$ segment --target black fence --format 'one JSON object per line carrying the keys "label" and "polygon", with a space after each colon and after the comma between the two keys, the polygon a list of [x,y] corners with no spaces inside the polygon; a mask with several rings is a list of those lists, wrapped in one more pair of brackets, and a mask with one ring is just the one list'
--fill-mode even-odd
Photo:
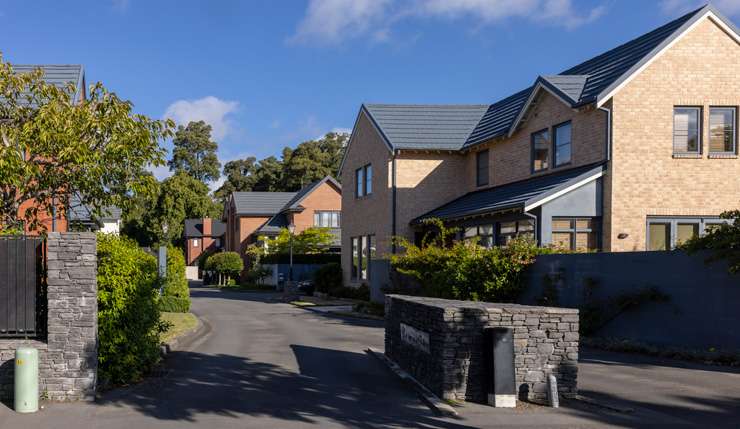
{"label": "black fence", "polygon": [[46,307],[44,269],[44,255],[45,247],[43,239],[35,237],[10,237],[0,237],[0,337],[30,338],[42,335],[45,324],[45,313]]}

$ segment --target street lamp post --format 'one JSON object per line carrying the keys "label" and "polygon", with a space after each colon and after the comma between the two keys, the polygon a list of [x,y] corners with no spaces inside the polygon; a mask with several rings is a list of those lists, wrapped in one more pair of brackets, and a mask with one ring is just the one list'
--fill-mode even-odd
{"label": "street lamp post", "polygon": [[295,225],[291,222],[288,227],[290,239],[289,242],[289,281],[292,282],[293,280],[293,237],[295,229]]}

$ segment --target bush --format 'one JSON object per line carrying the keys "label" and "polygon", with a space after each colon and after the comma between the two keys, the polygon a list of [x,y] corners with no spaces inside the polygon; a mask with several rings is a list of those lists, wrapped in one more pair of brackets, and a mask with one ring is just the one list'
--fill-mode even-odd
{"label": "bush", "polygon": [[205,270],[214,271],[219,275],[219,284],[223,284],[225,279],[227,284],[234,278],[238,276],[243,269],[243,261],[238,253],[234,252],[221,252],[213,255],[208,258],[205,265]]}
{"label": "bush", "polygon": [[370,288],[365,284],[360,285],[362,286],[356,287],[343,287],[343,286],[333,289],[328,292],[333,297],[350,299],[364,301],[370,301]]}
{"label": "bush", "polygon": [[189,297],[165,296],[161,296],[158,301],[158,307],[161,312],[180,313],[188,313],[190,309],[191,302]]}
{"label": "bush", "polygon": [[262,284],[265,278],[272,274],[272,270],[270,270],[261,266],[256,266],[245,273],[242,284],[249,285]]}
{"label": "bush", "polygon": [[166,328],[160,320],[160,312],[157,306],[157,265],[156,258],[141,250],[133,240],[113,235],[99,234],[97,247],[98,267],[97,276],[98,290],[99,378],[104,383],[122,384],[137,380],[159,360],[160,335]]}
{"label": "bush", "polygon": [[167,250],[167,273],[159,302],[159,307],[161,311],[170,312],[189,312],[190,306],[189,288],[185,272],[186,268],[185,261],[182,251],[178,248],[170,245]]}
{"label": "bush", "polygon": [[726,212],[721,214],[722,219],[732,219],[731,223],[718,225],[713,228],[703,236],[693,238],[683,245],[682,249],[687,251],[690,254],[706,250],[711,253],[706,262],[713,262],[721,260],[726,260],[729,265],[729,271],[732,273],[740,273],[740,210]]}
{"label": "bush", "polygon": [[473,242],[457,241],[449,244],[455,231],[447,229],[436,219],[427,223],[436,228],[435,235],[425,237],[421,246],[417,246],[404,239],[396,239],[406,250],[404,254],[394,255],[390,259],[394,269],[419,281],[422,295],[447,299],[501,302],[512,302],[517,298],[523,287],[523,275],[527,267],[532,264],[538,254],[553,253],[552,249],[538,248],[534,242],[525,238],[514,239],[506,246],[487,249]]}
{"label": "bush", "polygon": [[329,263],[316,270],[313,275],[314,282],[317,291],[324,293],[329,293],[333,290],[341,288],[343,285],[343,275],[341,265],[338,263]]}

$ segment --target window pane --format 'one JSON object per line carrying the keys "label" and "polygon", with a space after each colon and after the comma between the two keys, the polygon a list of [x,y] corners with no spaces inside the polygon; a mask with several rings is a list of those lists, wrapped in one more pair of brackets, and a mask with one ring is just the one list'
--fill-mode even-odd
{"label": "window pane", "polygon": [[364,181],[363,174],[363,169],[361,168],[362,169],[357,169],[355,175],[356,191],[356,195],[357,197],[361,197],[364,195],[363,190],[363,185]]}
{"label": "window pane", "polygon": [[735,138],[735,108],[710,108],[710,152],[734,152]]}
{"label": "window pane", "polygon": [[670,235],[670,224],[666,223],[649,223],[649,235],[648,250],[654,251],[669,250],[671,240]]}
{"label": "window pane", "polygon": [[368,277],[368,236],[362,236],[361,239],[361,265],[360,278],[365,281]]}
{"label": "window pane", "polygon": [[372,169],[372,165],[369,165],[365,167],[365,182],[366,180],[365,194],[368,195],[372,193],[372,180],[373,174]]}
{"label": "window pane", "polygon": [[322,212],[321,215],[321,221],[322,227],[330,227],[330,219],[331,213],[329,212]]}
{"label": "window pane", "polygon": [[533,134],[532,139],[533,151],[532,149],[533,157],[533,162],[532,169],[534,172],[549,168],[550,144],[549,132],[546,130],[541,132]]}
{"label": "window pane", "polygon": [[521,233],[534,231],[534,226],[532,222],[532,221],[527,220],[525,221],[519,221],[518,224],[518,232]]}
{"label": "window pane", "polygon": [[569,219],[553,219],[552,222],[552,230],[571,230],[572,228],[572,221]]}
{"label": "window pane", "polygon": [[576,250],[597,250],[597,236],[595,232],[576,232]]}
{"label": "window pane", "polygon": [[500,233],[503,234],[511,234],[516,233],[516,222],[502,222],[500,226]]}
{"label": "window pane", "polygon": [[577,219],[576,222],[576,228],[579,230],[593,229],[593,221],[590,219]]}
{"label": "window pane", "polygon": [[676,236],[676,244],[678,245],[694,237],[699,235],[699,223],[680,223],[677,225]]}
{"label": "window pane", "polygon": [[571,161],[571,124],[568,123],[555,128],[555,140],[556,144],[555,155],[556,166],[566,164]]}
{"label": "window pane", "polygon": [[359,259],[359,253],[358,238],[354,237],[351,239],[352,245],[352,266],[351,275],[352,279],[357,279],[358,275]]}
{"label": "window pane", "polygon": [[315,212],[314,215],[314,226],[320,226],[320,212]]}
{"label": "window pane", "polygon": [[551,241],[553,246],[561,249],[570,250],[571,248],[572,237],[572,233],[564,232],[553,232]]}
{"label": "window pane", "polygon": [[491,248],[493,245],[493,237],[491,236],[481,236],[479,241],[478,244],[486,248]]}
{"label": "window pane", "polygon": [[493,225],[482,225],[480,226],[479,227],[479,235],[493,235]]}
{"label": "window pane", "polygon": [[339,228],[341,227],[341,212],[337,212],[336,215],[337,220],[336,221],[336,227]]}
{"label": "window pane", "polygon": [[331,222],[330,227],[334,228],[338,228],[339,226],[339,213],[337,212],[331,212]]}
{"label": "window pane", "polygon": [[476,237],[477,235],[477,227],[466,227],[465,230],[464,234],[465,238],[469,238]]}
{"label": "window pane", "polygon": [[674,152],[681,153],[694,152],[699,153],[699,108],[674,108]]}
{"label": "window pane", "polygon": [[489,152],[490,151],[487,150],[476,153],[476,180],[477,186],[487,185],[489,181]]}

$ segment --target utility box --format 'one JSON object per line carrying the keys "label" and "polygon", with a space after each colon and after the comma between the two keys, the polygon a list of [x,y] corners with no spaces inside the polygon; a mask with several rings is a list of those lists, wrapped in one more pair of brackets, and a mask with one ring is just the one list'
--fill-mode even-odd
{"label": "utility box", "polygon": [[516,407],[516,388],[513,331],[512,329],[503,327],[485,329],[484,336],[484,352],[486,368],[488,391],[488,403],[493,406],[511,408]]}
{"label": "utility box", "polygon": [[21,413],[32,413],[38,411],[39,393],[39,355],[37,349],[29,347],[21,347],[16,350],[15,356],[14,379],[14,407],[16,412]]}

